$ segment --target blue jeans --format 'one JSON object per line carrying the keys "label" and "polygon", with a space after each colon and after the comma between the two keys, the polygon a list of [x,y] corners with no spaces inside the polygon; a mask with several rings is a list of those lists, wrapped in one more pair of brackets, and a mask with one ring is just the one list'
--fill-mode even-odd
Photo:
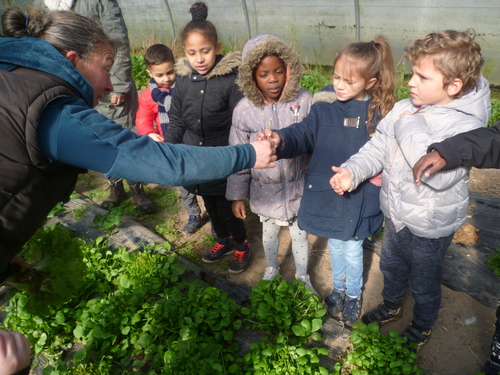
{"label": "blue jeans", "polygon": [[413,313],[413,321],[420,327],[431,329],[437,318],[441,303],[441,287],[444,256],[452,240],[454,234],[436,239],[430,239],[416,236],[406,227],[396,233],[393,224],[388,220],[384,229],[384,235],[380,263],[380,268],[384,277],[384,286],[382,294],[384,300],[393,305],[401,305],[406,291],[410,288],[415,302]]}
{"label": "blue jeans", "polygon": [[332,269],[332,273],[334,284],[334,288],[338,290],[346,290],[346,294],[351,297],[360,297],[363,283],[363,240],[351,240],[345,241],[334,239],[329,239],[328,242]]}

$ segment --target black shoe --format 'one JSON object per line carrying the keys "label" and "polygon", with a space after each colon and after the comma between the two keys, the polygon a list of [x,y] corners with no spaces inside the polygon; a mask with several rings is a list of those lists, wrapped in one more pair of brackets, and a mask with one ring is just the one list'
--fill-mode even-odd
{"label": "black shoe", "polygon": [[133,196],[133,199],[135,204],[139,210],[141,214],[147,214],[153,212],[155,208],[153,202],[149,199],[144,190],[142,183],[138,183],[130,187],[130,190]]}
{"label": "black shoe", "polygon": [[362,322],[367,325],[373,322],[379,323],[377,324],[381,325],[393,321],[397,320],[401,318],[401,306],[397,309],[390,309],[385,306],[385,304],[380,304],[374,309],[370,311],[362,316]]}
{"label": "black shoe", "polygon": [[236,274],[243,272],[247,268],[249,263],[250,253],[250,245],[246,239],[242,244],[236,244],[234,247],[234,256],[229,265],[228,269],[229,273]]}
{"label": "black shoe", "polygon": [[342,317],[345,324],[350,327],[359,320],[360,316],[361,308],[361,297],[353,298],[347,296],[344,303]]}
{"label": "black shoe", "polygon": [[188,234],[192,234],[196,232],[202,225],[202,223],[201,216],[190,215],[188,221],[182,230],[183,233]]}
{"label": "black shoe", "polygon": [[202,256],[203,262],[209,263],[213,263],[218,261],[224,256],[233,253],[233,237],[222,238],[224,239],[219,238],[217,242],[214,246],[209,252]]}
{"label": "black shoe", "polygon": [[500,363],[493,362],[490,358],[486,363],[484,369],[484,371],[485,375],[496,375],[500,374]]}
{"label": "black shoe", "polygon": [[329,296],[325,299],[325,303],[327,307],[327,312],[329,316],[333,318],[334,317],[341,311],[344,305],[344,302],[346,294],[344,290],[338,290],[334,289]]}
{"label": "black shoe", "polygon": [[124,188],[123,180],[118,180],[112,184],[110,181],[110,193],[108,197],[101,203],[100,207],[104,209],[109,210],[111,205],[114,207],[118,207],[122,201],[126,198],[127,195]]}
{"label": "black shoe", "polygon": [[430,329],[426,330],[420,330],[410,323],[405,332],[404,332],[402,336],[408,338],[408,342],[407,343],[408,345],[414,343],[418,345],[416,345],[416,349],[415,352],[417,350],[422,346],[430,339],[431,331]]}

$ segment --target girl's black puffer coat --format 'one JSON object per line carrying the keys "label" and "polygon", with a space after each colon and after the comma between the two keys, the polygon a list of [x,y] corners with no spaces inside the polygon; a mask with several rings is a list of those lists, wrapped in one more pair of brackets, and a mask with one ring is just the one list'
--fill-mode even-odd
{"label": "girl's black puffer coat", "polygon": [[[205,75],[200,74],[191,68],[186,58],[180,59],[176,65],[177,74],[176,87],[172,100],[170,115],[170,123],[164,141],[171,143],[181,143],[189,145],[209,147],[228,145],[229,134],[231,126],[233,109],[243,96],[235,82],[239,65],[241,61],[241,54],[236,52],[230,52],[226,56],[218,55],[214,66],[210,72]],[[226,179],[193,186],[186,186],[186,190],[199,195],[225,195],[226,187]]]}

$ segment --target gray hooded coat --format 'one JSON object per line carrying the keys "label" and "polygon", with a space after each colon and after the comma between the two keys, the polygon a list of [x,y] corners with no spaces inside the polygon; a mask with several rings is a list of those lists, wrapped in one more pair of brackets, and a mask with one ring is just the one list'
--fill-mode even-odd
{"label": "gray hooded coat", "polygon": [[[244,51],[244,59],[240,68],[237,82],[245,97],[237,105],[233,114],[233,123],[230,133],[229,144],[234,145],[248,143],[256,140],[257,133],[271,126],[272,129],[281,129],[300,121],[308,114],[312,103],[312,95],[306,90],[299,87],[303,69],[298,56],[288,44],[276,37],[272,36],[263,40],[257,36],[246,45],[256,44],[248,52]],[[245,170],[229,177],[227,186],[226,199],[231,200],[242,200],[249,199],[252,212],[265,217],[283,221],[289,221],[297,216],[303,191],[305,178],[309,163],[309,155],[304,154],[292,159],[284,159],[277,161],[277,168]],[[282,59],[288,70],[288,78],[280,100],[276,103],[266,103],[253,78],[253,73],[263,57],[271,54],[276,55]]]}
{"label": "gray hooded coat", "polygon": [[[397,231],[407,227],[414,235],[425,238],[434,239],[447,236],[455,232],[465,223],[469,200],[468,195],[469,169],[462,167],[454,170],[438,173],[428,178],[422,178],[423,184],[417,185],[414,180],[412,170],[415,163],[426,153],[430,144],[441,141],[454,135],[485,126],[489,118],[491,109],[489,84],[482,76],[475,88],[461,97],[443,105],[425,105],[419,108],[413,105],[410,98],[400,101],[379,124],[375,134],[367,144],[341,166],[349,170],[353,182],[349,191],[354,190],[364,180],[377,174],[383,170],[380,198],[381,208],[384,213],[393,223]],[[416,114],[399,117],[406,110]]]}

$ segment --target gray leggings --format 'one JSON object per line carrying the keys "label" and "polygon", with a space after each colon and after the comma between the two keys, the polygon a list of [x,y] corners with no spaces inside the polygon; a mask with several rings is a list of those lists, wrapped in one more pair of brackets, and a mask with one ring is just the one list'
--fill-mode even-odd
{"label": "gray leggings", "polygon": [[195,194],[191,193],[184,188],[185,187],[180,186],[179,189],[179,193],[181,197],[182,204],[186,211],[189,216],[200,216],[201,214],[201,209],[198,203],[197,197]]}
{"label": "gray leggings", "polygon": [[[297,275],[302,276],[307,275],[308,257],[308,252],[309,248],[307,231],[306,232],[298,228],[297,220],[295,220],[290,224],[288,225],[289,231],[292,241],[292,252],[293,252]],[[265,255],[267,260],[268,266],[278,268],[279,233],[282,226],[278,225],[274,219],[266,219],[262,218],[262,227],[263,233],[262,238]]]}

